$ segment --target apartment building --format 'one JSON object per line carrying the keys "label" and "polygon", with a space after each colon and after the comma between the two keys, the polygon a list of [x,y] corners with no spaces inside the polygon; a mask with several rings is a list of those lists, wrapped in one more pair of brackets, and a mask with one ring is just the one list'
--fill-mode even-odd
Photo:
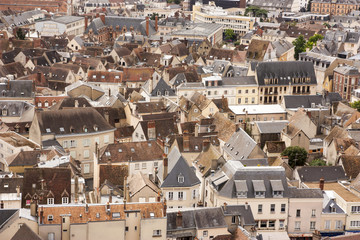
{"label": "apartment building", "polygon": [[347,100],[350,101],[351,99],[351,95],[355,89],[357,89],[360,76],[360,72],[359,72],[358,68],[352,66],[344,65],[343,66],[339,66],[334,69],[333,82],[333,91],[339,93],[342,98]]}
{"label": "apartment building", "polygon": [[256,17],[249,17],[237,15],[232,15],[227,12],[224,8],[208,5],[203,5],[198,2],[193,7],[193,14],[192,18],[194,22],[199,23],[215,23],[223,26],[224,29],[233,29],[235,33],[241,36],[245,35],[248,32],[253,29],[253,26],[256,20]]}
{"label": "apartment building", "polygon": [[360,5],[360,1],[356,0],[344,0],[346,1],[338,0],[316,0],[311,3],[311,12],[313,13],[317,13],[335,15],[346,15],[352,11],[355,10],[359,9]]}
{"label": "apartment building", "polygon": [[38,22],[35,23],[35,29],[38,33],[39,31],[40,36],[53,36],[57,35],[58,36],[65,33],[68,35],[82,35],[85,29],[85,21],[84,17],[74,16],[63,16],[61,17],[55,18],[51,20],[44,21]]}

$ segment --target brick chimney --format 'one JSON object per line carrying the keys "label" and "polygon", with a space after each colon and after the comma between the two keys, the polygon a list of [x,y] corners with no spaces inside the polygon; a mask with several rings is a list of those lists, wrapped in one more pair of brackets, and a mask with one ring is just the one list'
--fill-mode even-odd
{"label": "brick chimney", "polygon": [[163,180],[167,177],[168,171],[168,161],[167,154],[163,154]]}
{"label": "brick chimney", "polygon": [[88,18],[86,15],[84,20],[85,22],[85,28],[84,26],[85,30],[88,28]]}
{"label": "brick chimney", "polygon": [[149,17],[146,17],[146,35],[149,36]]}
{"label": "brick chimney", "polygon": [[156,14],[155,19],[155,30],[157,33],[158,29],[158,17]]}
{"label": "brick chimney", "polygon": [[202,151],[204,151],[208,149],[210,145],[210,140],[208,139],[204,139],[203,142],[203,146]]}
{"label": "brick chimney", "polygon": [[105,14],[100,14],[100,18],[103,23],[104,25],[105,23]]}
{"label": "brick chimney", "polygon": [[319,185],[319,187],[323,192],[324,188],[324,178],[320,178]]}
{"label": "brick chimney", "polygon": [[165,198],[163,205],[163,211],[165,217],[167,213],[167,207],[166,200]]}
{"label": "brick chimney", "polygon": [[177,228],[181,228],[182,226],[182,214],[179,210],[176,216],[176,226]]}
{"label": "brick chimney", "polygon": [[190,136],[187,130],[185,130],[183,136],[183,150],[186,152],[190,151]]}

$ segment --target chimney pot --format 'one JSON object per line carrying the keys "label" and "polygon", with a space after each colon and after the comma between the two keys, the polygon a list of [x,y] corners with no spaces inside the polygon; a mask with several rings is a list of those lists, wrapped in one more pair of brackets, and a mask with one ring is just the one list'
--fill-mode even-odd
{"label": "chimney pot", "polygon": [[320,178],[319,187],[323,192],[324,188],[324,183],[325,185],[324,181],[324,178]]}

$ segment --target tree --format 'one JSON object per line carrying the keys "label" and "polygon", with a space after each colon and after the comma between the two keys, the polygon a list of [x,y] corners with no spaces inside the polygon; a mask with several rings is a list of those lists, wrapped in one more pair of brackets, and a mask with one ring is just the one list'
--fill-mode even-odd
{"label": "tree", "polygon": [[24,34],[21,28],[18,28],[16,32],[16,37],[21,40],[24,40],[26,36],[25,32]]}
{"label": "tree", "polygon": [[295,46],[294,52],[295,50],[294,57],[297,61],[299,58],[299,54],[306,51],[306,40],[305,40],[303,35],[301,35],[291,43]]}
{"label": "tree", "polygon": [[256,13],[260,8],[256,6],[250,6],[246,8],[245,11],[244,15],[246,16],[250,13],[252,13],[252,16],[255,17],[256,15]]}
{"label": "tree", "polygon": [[298,146],[289,146],[291,147],[287,147],[281,154],[283,156],[287,156],[289,160],[289,165],[293,168],[296,166],[302,166],[305,164],[307,157],[307,152],[305,149]]}
{"label": "tree", "polygon": [[175,5],[176,4],[180,4],[182,2],[179,0],[174,0]]}
{"label": "tree", "polygon": [[153,12],[150,18],[150,20],[155,20],[155,18],[157,15],[159,19],[160,18],[158,13]]}
{"label": "tree", "polygon": [[233,29],[226,29],[224,32],[225,39],[227,40],[231,40],[231,41],[236,39],[236,34],[235,34]]}
{"label": "tree", "polygon": [[324,24],[323,22],[323,26],[324,26],[329,29],[331,28],[331,25],[329,23],[325,22]]}
{"label": "tree", "polygon": [[256,11],[255,16],[257,17],[266,18],[268,13],[268,11],[264,9],[260,9]]}
{"label": "tree", "polygon": [[326,162],[324,160],[320,159],[315,159],[311,161],[309,165],[312,166],[326,166]]}
{"label": "tree", "polygon": [[321,40],[325,37],[320,34],[316,34],[314,35],[313,36],[309,38],[308,42],[306,43],[306,47],[310,49],[312,49],[315,44],[316,46],[316,44],[318,40]]}
{"label": "tree", "polygon": [[312,0],[309,0],[307,7],[307,11],[310,12],[311,12],[311,8]]}
{"label": "tree", "polygon": [[360,111],[360,101],[357,101],[350,103],[350,106],[353,108],[357,109],[357,111]]}

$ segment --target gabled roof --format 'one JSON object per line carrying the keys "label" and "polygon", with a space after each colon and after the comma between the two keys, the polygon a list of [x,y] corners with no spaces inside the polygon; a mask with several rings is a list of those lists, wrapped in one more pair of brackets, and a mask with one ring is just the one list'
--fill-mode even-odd
{"label": "gabled roof", "polygon": [[13,237],[12,236],[11,240],[42,240],[42,238],[40,237],[27,226],[27,224],[23,223],[25,224],[20,225],[20,227]]}
{"label": "gabled roof", "polygon": [[[170,87],[165,81],[162,77],[158,82],[153,90],[152,89],[151,96],[159,96],[157,95],[163,96],[167,96],[165,95],[171,96],[175,96],[175,90]],[[167,94],[164,93],[168,92],[167,93]]]}
{"label": "gabled roof", "polygon": [[160,138],[158,137],[164,138],[168,136],[169,135],[177,134],[178,133],[178,129],[176,123],[174,119],[158,119],[160,120],[152,121],[141,121],[138,123],[144,131],[145,137],[147,139],[149,138],[148,133],[148,127],[150,122],[154,122],[156,138]]}
{"label": "gabled roof", "polygon": [[296,170],[298,173],[301,182],[319,182],[320,178],[324,178],[325,182],[335,182],[339,180],[345,180],[349,179],[346,176],[346,175],[342,166],[304,166],[300,167],[297,167]]}
{"label": "gabled roof", "polygon": [[[185,159],[181,156],[175,165],[166,177],[163,182],[161,186],[161,188],[172,187],[191,187],[200,184],[200,180],[197,177],[193,169],[190,168]],[[184,177],[184,181],[179,183],[178,179],[179,175]]]}
{"label": "gabled roof", "polygon": [[4,226],[17,211],[20,211],[17,209],[0,209],[0,229]]}
{"label": "gabled roof", "polygon": [[130,197],[134,196],[134,195],[140,191],[145,187],[147,187],[149,188],[156,193],[160,192],[160,190],[147,176],[140,172],[137,172],[130,177],[128,181],[130,194]]}
{"label": "gabled roof", "polygon": [[260,133],[262,134],[281,133],[282,129],[289,123],[287,120],[281,120],[277,121],[254,121]]}
{"label": "gabled roof", "polygon": [[126,165],[100,165],[99,168],[99,179],[100,179],[99,183],[100,185],[104,183],[106,179],[107,180],[112,183],[116,186],[119,187],[123,187],[124,185],[124,180],[128,175],[128,166]]}
{"label": "gabled roof", "polygon": [[351,179],[353,179],[357,177],[359,175],[360,171],[360,156],[346,155],[342,155],[340,156],[342,163],[342,165],[346,173],[346,176]]}

